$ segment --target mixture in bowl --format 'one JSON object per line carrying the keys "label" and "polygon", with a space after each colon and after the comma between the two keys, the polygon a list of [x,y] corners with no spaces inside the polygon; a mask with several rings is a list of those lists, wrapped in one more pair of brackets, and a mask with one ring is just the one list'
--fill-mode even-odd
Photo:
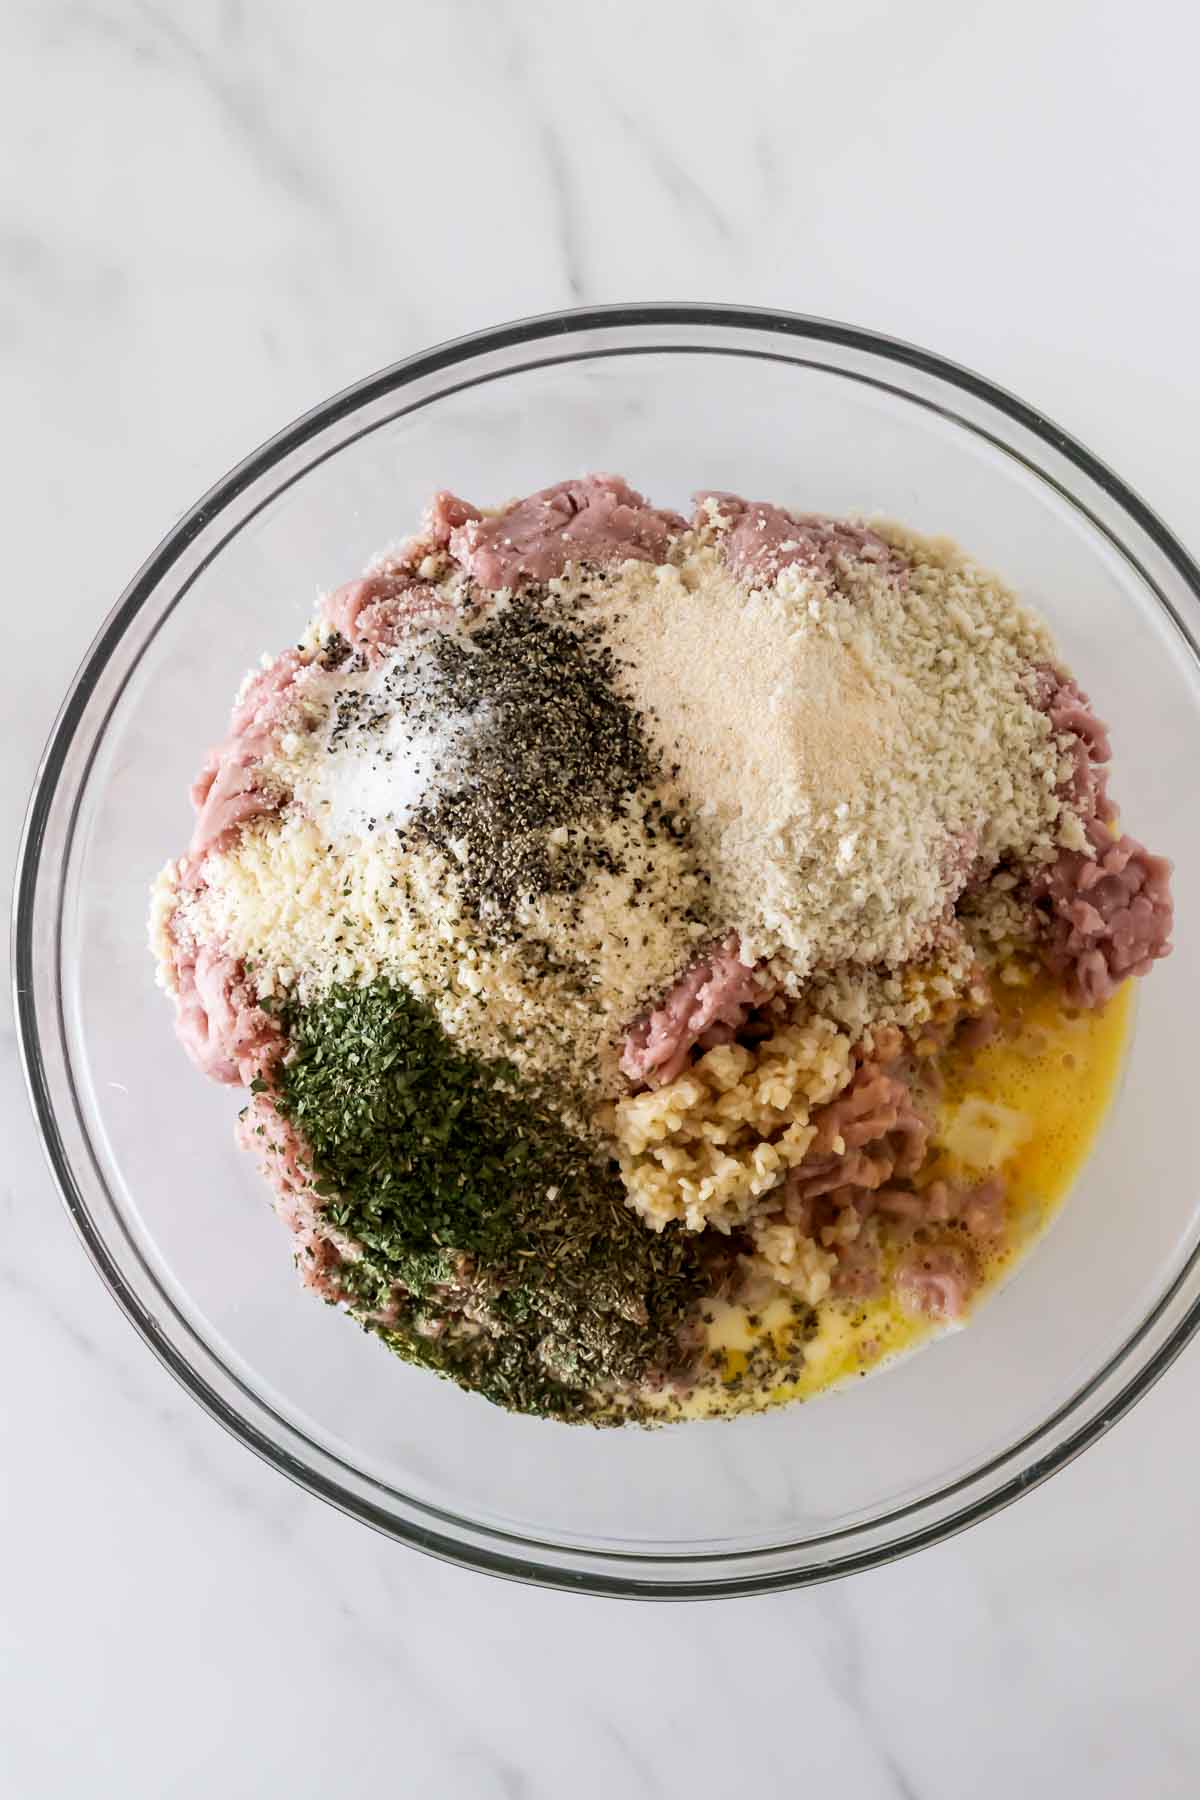
{"label": "mixture in bowl", "polygon": [[703,492],[690,519],[653,506],[617,477],[592,475],[489,512],[441,492],[416,536],[326,600],[298,643],[251,673],[191,792],[197,819],[189,848],[154,884],[151,940],[184,1046],[205,1074],[249,1090],[238,1134],[266,1171],[304,1282],[401,1355],[517,1411],[605,1424],[729,1413],[814,1393],[960,1320],[1041,1228],[1081,1162],[1116,1079],[1128,1010],[1123,985],[1169,951],[1169,864],[1120,831],[1107,789],[1108,737],[1039,619],[950,541]]}

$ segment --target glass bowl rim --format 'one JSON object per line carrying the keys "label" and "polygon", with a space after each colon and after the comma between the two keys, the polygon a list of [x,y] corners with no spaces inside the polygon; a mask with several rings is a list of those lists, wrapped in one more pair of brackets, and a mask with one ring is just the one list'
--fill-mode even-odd
{"label": "glass bowl rim", "polygon": [[[122,636],[190,543],[248,487],[330,425],[426,376],[496,352],[597,331],[659,327],[761,332],[867,354],[931,377],[998,412],[1074,466],[1148,537],[1200,606],[1200,567],[1157,514],[1108,466],[1035,408],[970,369],[903,340],[827,318],[763,308],[703,303],[650,302],[567,309],[527,317],[445,341],[381,369],[319,403],[250,453],[200,498],[163,538],[116,601],[88,648],[59,709],[36,773],[18,853],[12,925],[12,967],[19,1054],[42,1147],[74,1228],[106,1286],[135,1329],[190,1395],[231,1434],[296,1484],[392,1538],[462,1567],[549,1587],[622,1598],[689,1599],[732,1597],[807,1585],[876,1567],[935,1544],[994,1514],[1074,1460],[1148,1391],[1200,1327],[1200,1299],[1195,1300],[1148,1360],[1102,1408],[1030,1464],[956,1510],[874,1546],[801,1567],[738,1570],[738,1565],[815,1547],[821,1538],[729,1551],[647,1552],[547,1542],[487,1525],[391,1491],[431,1522],[399,1517],[315,1466],[339,1461],[289,1421],[272,1417],[316,1454],[311,1466],[272,1440],[208,1383],[164,1333],[130,1286],[89,1210],[59,1133],[42,1053],[34,975],[35,898],[46,826],[82,714]],[[1198,1247],[1137,1329],[1069,1400],[993,1461],[1005,1461],[1074,1412],[1131,1353],[1200,1261]],[[923,1499],[866,1522],[865,1529],[883,1527],[979,1481],[993,1465],[985,1464]],[[1139,570],[1199,663],[1198,637],[1146,570]],[[696,1565],[694,1578],[656,1573]],[[726,354],[751,354],[732,342]],[[352,1470],[366,1486],[382,1485]],[[68,831],[73,834],[78,793]]]}

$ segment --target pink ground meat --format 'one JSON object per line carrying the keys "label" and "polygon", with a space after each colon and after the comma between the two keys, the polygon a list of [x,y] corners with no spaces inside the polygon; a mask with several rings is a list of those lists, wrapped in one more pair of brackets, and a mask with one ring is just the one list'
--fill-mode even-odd
{"label": "pink ground meat", "polygon": [[1061,848],[1052,864],[1034,873],[1032,896],[1042,927],[1042,957],[1050,971],[1063,979],[1068,994],[1078,1005],[1097,1006],[1108,1000],[1127,977],[1145,975],[1156,961],[1169,954],[1173,915],[1169,860],[1150,854],[1140,842],[1126,835],[1115,838],[1109,826],[1115,814],[1107,793],[1107,765],[1112,754],[1106,728],[1092,711],[1089,699],[1071,679],[1046,664],[1034,671],[1033,702],[1046,712],[1056,730],[1072,741],[1073,769],[1062,791],[1081,817],[1094,855]]}
{"label": "pink ground meat", "polygon": [[272,1065],[282,1051],[284,1042],[278,1026],[258,1005],[256,992],[247,980],[241,963],[211,944],[203,944],[194,952],[176,944],[174,962],[177,990],[176,1030],[186,1051],[205,1075],[229,1085],[246,1085]]}
{"label": "pink ground meat", "polygon": [[844,1186],[872,1192],[891,1180],[915,1175],[924,1159],[929,1126],[913,1106],[908,1085],[876,1062],[862,1062],[846,1090],[812,1115],[817,1134],[802,1163],[786,1179],[789,1213],[795,1223],[807,1203]]}
{"label": "pink ground meat", "polygon": [[710,491],[696,495],[697,511],[694,522],[698,527],[708,519],[703,502],[716,501],[730,525],[720,538],[722,553],[732,572],[741,579],[774,581],[785,567],[800,565],[827,579],[836,579],[839,559],[874,564],[902,582],[906,572],[905,558],[873,530],[813,514],[795,514],[768,503],[750,502],[730,493]]}
{"label": "pink ground meat", "polygon": [[293,1236],[296,1265],[304,1284],[333,1304],[346,1297],[339,1275],[343,1257],[327,1236],[321,1214],[323,1203],[315,1193],[309,1171],[307,1146],[292,1124],[279,1113],[269,1092],[254,1094],[238,1120],[237,1143],[254,1156],[275,1195],[275,1212]]}
{"label": "pink ground meat", "polygon": [[620,1060],[621,1071],[634,1083],[658,1087],[676,1078],[686,1066],[692,1049],[731,1040],[745,1024],[752,1010],[764,1004],[774,992],[774,984],[764,972],[740,961],[736,939],[731,939],[685,971],[661,1003],[629,1030]]}
{"label": "pink ground meat", "polygon": [[322,615],[329,627],[340,635],[352,649],[363,652],[371,663],[381,660],[415,631],[451,619],[454,606],[432,585],[403,572],[387,572],[367,577],[340,587],[322,601]]}
{"label": "pink ground meat", "polygon": [[454,533],[482,516],[477,509],[446,490],[435,495],[424,516],[421,532],[406,543],[398,554],[376,573],[343,585],[322,600],[322,618],[355,650],[363,652],[372,663],[380,660],[416,629],[450,619],[453,604],[418,574],[426,557],[447,551]]}
{"label": "pink ground meat", "polygon": [[896,1270],[895,1289],[902,1308],[911,1314],[948,1322],[963,1317],[979,1279],[977,1266],[969,1251],[953,1246],[917,1247],[904,1257]]}
{"label": "pink ground meat", "polygon": [[211,750],[189,793],[197,815],[190,846],[191,855],[201,855],[253,818],[276,809],[280,801],[263,788],[259,766],[272,749],[278,733],[292,706],[295,678],[311,659],[303,652],[291,647],[253,677],[233,710],[228,737]]}
{"label": "pink ground meat", "polygon": [[672,538],[686,527],[678,514],[655,508],[617,476],[597,474],[547,487],[490,518],[470,520],[451,532],[450,553],[481,588],[495,590],[546,581],[561,575],[568,562],[607,566],[627,560],[662,561]]}
{"label": "pink ground meat", "polygon": [[1085,821],[1097,819],[1107,823],[1115,814],[1107,793],[1107,767],[1112,753],[1107,728],[1092,711],[1089,698],[1072,679],[1048,664],[1040,664],[1033,670],[1032,697],[1034,705],[1046,714],[1057,733],[1070,740],[1069,748],[1073,761],[1073,769],[1060,791]]}
{"label": "pink ground meat", "polygon": [[1095,856],[1062,849],[1053,864],[1034,878],[1035,903],[1046,924],[1041,953],[1048,968],[1064,979],[1070,997],[1081,1005],[1096,1006],[1108,1000],[1127,977],[1146,975],[1155,962],[1169,954],[1173,915],[1169,861],[1148,852],[1138,841],[1124,835],[1115,840],[1104,825],[1092,824],[1087,829]]}
{"label": "pink ground meat", "polygon": [[[803,1162],[787,1176],[780,1190],[781,1217],[834,1253],[833,1291],[844,1296],[871,1297],[882,1285],[882,1239],[894,1244],[956,1227],[982,1246],[996,1241],[1005,1229],[1004,1185],[995,1177],[974,1185],[934,1181],[921,1190],[908,1184],[925,1161],[929,1127],[897,1065],[864,1061],[843,1093],[813,1115],[818,1133]],[[959,1269],[958,1283],[926,1283],[928,1304],[917,1307],[945,1318],[958,1317],[975,1285],[974,1262],[967,1250],[950,1246],[954,1269]],[[916,1273],[921,1255],[943,1259],[942,1248],[924,1244],[905,1260],[912,1297],[921,1288]]]}
{"label": "pink ground meat", "polygon": [[920,1191],[882,1187],[874,1195],[874,1208],[882,1219],[899,1222],[910,1230],[928,1226],[961,1223],[970,1237],[983,1242],[994,1241],[1002,1235],[1005,1221],[1004,1186],[998,1177],[991,1177],[974,1186],[936,1180]]}
{"label": "pink ground meat", "polygon": [[471,522],[480,520],[483,516],[479,509],[447,490],[440,490],[434,496],[424,516],[421,533],[408,546],[407,560],[415,567],[429,551],[446,551],[450,548],[454,532]]}

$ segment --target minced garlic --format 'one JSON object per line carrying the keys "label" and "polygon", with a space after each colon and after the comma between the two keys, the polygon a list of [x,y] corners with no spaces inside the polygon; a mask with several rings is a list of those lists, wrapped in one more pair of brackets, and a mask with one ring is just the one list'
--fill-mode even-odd
{"label": "minced garlic", "polygon": [[622,1098],[611,1110],[611,1125],[623,1178],[632,1204],[656,1230],[680,1220],[693,1232],[712,1225],[726,1231],[748,1219],[757,1201],[803,1160],[816,1132],[808,1122],[811,1109],[835,1097],[851,1074],[851,1042],[828,1021],[815,1017],[803,1024],[787,1025],[753,1049],[732,1043],[706,1051],[681,1077],[657,1089]]}

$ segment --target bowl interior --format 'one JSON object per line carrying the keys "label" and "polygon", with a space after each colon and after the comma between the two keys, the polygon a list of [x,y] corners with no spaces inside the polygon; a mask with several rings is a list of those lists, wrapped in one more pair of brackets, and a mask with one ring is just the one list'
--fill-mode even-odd
{"label": "bowl interior", "polygon": [[[156,1331],[189,1366],[220,1369],[228,1402],[279,1458],[343,1471],[384,1522],[411,1536],[414,1521],[563,1551],[654,1558],[668,1581],[692,1559],[769,1557],[792,1576],[819,1567],[859,1534],[878,1547],[902,1540],[912,1520],[954,1513],[954,1497],[1044,1466],[1071,1413],[1188,1269],[1197,1246],[1196,1180],[1180,1163],[1193,1060],[1182,1052],[1197,1005],[1199,852],[1187,795],[1200,752],[1200,688],[1194,651],[1162,603],[1163,571],[1148,568],[1137,533],[1051,450],[952,387],[889,362],[761,332],[623,333],[615,329],[490,357],[479,353],[350,408],[258,473],[161,573],[138,616],[106,658],[103,707],[84,711],[60,794],[52,956],[62,1013],[44,1015],[62,1050],[56,1104],[73,1113],[71,1156],[94,1230],[137,1284]],[[841,1394],[758,1418],[656,1431],[595,1432],[511,1416],[401,1363],[299,1289],[264,1186],[231,1141],[239,1097],[205,1084],[176,1047],[145,948],[146,887],[189,834],[186,789],[206,744],[221,734],[240,673],[299,634],[319,595],[409,530],[431,490],[444,485],[488,504],[586,469],[617,469],[657,501],[682,506],[694,487],[724,487],[816,511],[877,513],[957,538],[1041,609],[1114,734],[1114,790],[1130,830],[1176,860],[1179,916],[1175,957],[1143,987],[1124,1084],[1097,1150],[1046,1240],[965,1330]]]}

